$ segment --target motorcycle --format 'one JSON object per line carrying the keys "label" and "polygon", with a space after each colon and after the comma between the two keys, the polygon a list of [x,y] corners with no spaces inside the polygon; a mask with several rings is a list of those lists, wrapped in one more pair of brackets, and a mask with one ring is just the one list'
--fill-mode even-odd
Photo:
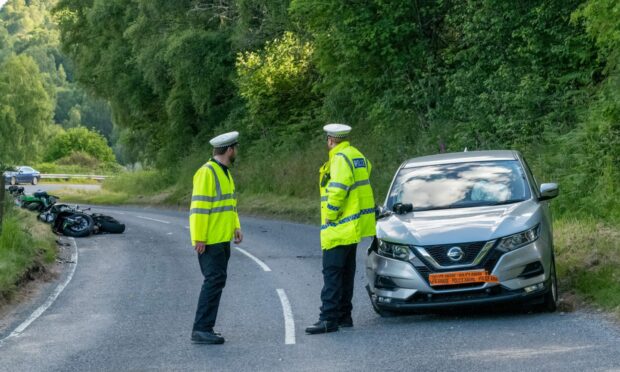
{"label": "motorcycle", "polygon": [[17,194],[16,202],[23,208],[33,211],[41,212],[47,209],[52,205],[54,205],[59,198],[55,196],[47,194],[47,192],[36,192],[32,195],[28,195],[24,194],[22,189],[21,194]]}
{"label": "motorcycle", "polygon": [[125,225],[121,223],[113,217],[97,213],[89,214],[90,208],[80,209],[79,206],[71,207],[64,204],[56,204],[39,214],[39,219],[44,222],[52,224],[52,230],[57,233],[61,233],[68,236],[79,237],[84,237],[93,234],[110,233],[119,234],[125,232]]}
{"label": "motorcycle", "polygon": [[58,234],[62,234],[66,236],[75,237],[86,237],[93,233],[95,226],[93,218],[84,211],[77,208],[66,208],[62,206],[55,211],[45,216],[46,220],[52,219],[51,220],[52,231]]}

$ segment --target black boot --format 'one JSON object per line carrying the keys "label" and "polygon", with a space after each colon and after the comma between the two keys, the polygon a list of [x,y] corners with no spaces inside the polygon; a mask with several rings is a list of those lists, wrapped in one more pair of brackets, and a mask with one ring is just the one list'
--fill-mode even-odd
{"label": "black boot", "polygon": [[321,320],[311,326],[307,327],[305,331],[308,334],[319,334],[338,331],[338,323],[334,321]]}
{"label": "black boot", "polygon": [[221,335],[212,331],[193,331],[191,337],[192,342],[202,344],[222,344],[226,341]]}
{"label": "black boot", "polygon": [[348,328],[349,327],[353,327],[353,321],[351,316],[342,316],[338,321],[338,326],[340,327],[344,327]]}

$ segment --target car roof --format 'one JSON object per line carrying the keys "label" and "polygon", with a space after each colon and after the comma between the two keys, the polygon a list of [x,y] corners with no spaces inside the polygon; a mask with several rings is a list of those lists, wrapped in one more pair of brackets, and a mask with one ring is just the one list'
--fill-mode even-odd
{"label": "car roof", "polygon": [[518,152],[511,150],[492,150],[490,151],[470,151],[447,153],[418,157],[407,160],[402,167],[407,168],[430,165],[446,164],[468,162],[492,161],[501,160],[518,160]]}

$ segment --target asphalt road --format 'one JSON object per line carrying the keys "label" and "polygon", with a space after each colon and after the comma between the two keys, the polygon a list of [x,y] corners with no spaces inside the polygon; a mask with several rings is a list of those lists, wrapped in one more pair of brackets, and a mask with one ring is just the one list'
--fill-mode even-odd
{"label": "asphalt road", "polygon": [[[353,316],[355,327],[324,335],[305,336],[304,328],[317,320],[322,281],[318,228],[306,225],[242,217],[245,240],[238,246],[261,261],[262,266],[236,248],[232,249],[227,286],[224,290],[216,329],[226,337],[225,345],[194,345],[189,340],[195,308],[202,280],[196,256],[190,246],[187,213],[153,209],[105,207],[97,210],[114,216],[128,225],[123,235],[106,235],[77,239],[79,259],[72,279],[53,304],[21,334],[0,343],[0,371],[166,370],[239,371],[382,371],[470,370],[487,371],[620,370],[620,329],[596,315],[583,313],[528,314],[523,312],[492,311],[479,314],[470,313],[414,315],[382,319],[374,313],[365,292],[364,263],[365,243],[358,250],[358,267]],[[291,304],[289,324],[294,326],[287,330],[281,295]]]}

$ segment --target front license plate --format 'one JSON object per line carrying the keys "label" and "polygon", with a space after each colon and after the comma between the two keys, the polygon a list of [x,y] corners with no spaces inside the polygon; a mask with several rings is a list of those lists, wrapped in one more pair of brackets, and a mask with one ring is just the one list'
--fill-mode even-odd
{"label": "front license plate", "polygon": [[478,270],[474,271],[465,271],[442,273],[429,274],[429,281],[432,286],[450,285],[454,285],[474,283],[498,283],[499,281],[496,275],[490,275],[486,270]]}

